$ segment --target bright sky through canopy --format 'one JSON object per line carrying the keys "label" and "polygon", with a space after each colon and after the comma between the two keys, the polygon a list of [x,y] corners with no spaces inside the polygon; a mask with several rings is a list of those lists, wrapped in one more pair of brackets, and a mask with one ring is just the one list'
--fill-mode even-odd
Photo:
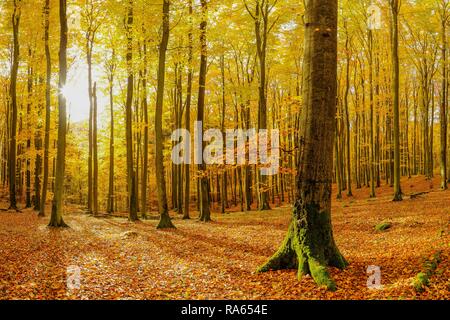
{"label": "bright sky through canopy", "polygon": [[[70,122],[76,122],[87,121],[89,118],[89,108],[88,85],[88,71],[83,61],[76,61],[69,69],[67,82],[62,91],[67,100],[68,112],[70,116]],[[97,89],[98,107],[98,115],[103,112],[105,103],[108,102],[102,91]],[[97,81],[97,73],[94,69],[94,77],[93,81]]]}

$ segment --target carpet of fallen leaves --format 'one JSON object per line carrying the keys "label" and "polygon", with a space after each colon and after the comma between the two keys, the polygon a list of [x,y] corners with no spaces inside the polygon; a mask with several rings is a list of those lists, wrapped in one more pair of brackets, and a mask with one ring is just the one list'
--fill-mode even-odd
{"label": "carpet of fallen leaves", "polygon": [[[341,251],[350,264],[344,271],[330,269],[338,287],[335,293],[316,286],[309,276],[298,282],[295,269],[258,274],[253,271],[277,249],[285,234],[290,218],[290,209],[286,206],[263,212],[213,214],[214,222],[206,224],[194,220],[184,221],[175,217],[176,230],[156,231],[157,219],[133,223],[121,218],[97,218],[83,214],[81,209],[68,208],[64,219],[71,227],[63,230],[47,229],[48,218],[39,219],[34,212],[25,210],[20,213],[0,211],[0,299],[450,299],[449,245],[450,191],[438,191],[439,181],[430,182],[418,176],[402,182],[405,195],[418,192],[427,192],[411,199],[407,195],[404,201],[396,203],[391,201],[392,188],[386,187],[377,189],[377,199],[369,199],[367,188],[354,191],[355,197],[333,202],[333,222],[335,239]],[[428,259],[437,250],[442,251],[441,261],[427,288],[421,293],[416,293],[411,284],[412,278],[422,270],[424,259]],[[382,289],[367,289],[368,265],[380,266]],[[66,283],[68,266],[77,266],[81,270],[80,289],[68,290]],[[384,232],[376,232],[373,226],[384,221],[392,223],[392,227]],[[0,208],[8,206],[3,198]]]}

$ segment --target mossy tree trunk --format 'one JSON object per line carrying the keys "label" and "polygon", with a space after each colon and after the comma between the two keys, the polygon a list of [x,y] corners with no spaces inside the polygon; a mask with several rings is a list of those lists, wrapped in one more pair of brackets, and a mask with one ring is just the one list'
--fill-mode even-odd
{"label": "mossy tree trunk", "polygon": [[348,264],[340,253],[334,241],[331,220],[331,192],[333,169],[333,152],[335,128],[337,81],[337,0],[310,0],[306,2],[305,25],[305,44],[303,97],[304,105],[302,109],[300,131],[300,158],[298,164],[296,199],[294,204],[293,215],[287,235],[279,250],[264,265],[259,268],[260,272],[279,269],[297,268],[299,278],[309,273],[318,285],[323,285],[332,291],[336,288],[335,284],[328,274],[327,266],[343,268]]}

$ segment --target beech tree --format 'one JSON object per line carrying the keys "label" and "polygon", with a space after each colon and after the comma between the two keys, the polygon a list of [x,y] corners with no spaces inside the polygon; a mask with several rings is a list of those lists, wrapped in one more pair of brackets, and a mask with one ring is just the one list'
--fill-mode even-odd
{"label": "beech tree", "polygon": [[9,170],[9,195],[10,209],[18,210],[16,199],[16,165],[17,143],[16,139],[17,131],[17,118],[18,114],[17,95],[17,81],[20,55],[19,30],[21,15],[21,0],[14,0],[13,3],[12,25],[13,29],[13,51],[10,87],[9,91],[11,104],[10,106],[11,110],[11,124],[10,135],[9,158],[8,164]]}
{"label": "beech tree", "polygon": [[391,14],[392,22],[391,20],[392,34],[392,63],[393,67],[392,76],[393,79],[392,84],[393,107],[394,121],[394,201],[402,201],[402,193],[400,183],[401,172],[400,171],[400,139],[399,98],[399,68],[398,45],[398,17],[400,8],[398,0],[390,0]]}
{"label": "beech tree", "polygon": [[[192,20],[193,12],[193,1],[191,0],[189,2],[189,21],[188,44],[188,64],[187,87],[186,101],[185,120],[185,129],[189,131],[190,129],[190,118],[192,98],[193,71],[193,24]],[[185,166],[185,183],[184,202],[183,219],[190,219],[190,179],[190,165],[188,162]]]}
{"label": "beech tree", "polygon": [[63,90],[65,86],[67,77],[67,43],[68,39],[67,12],[67,0],[59,0],[60,38],[59,61],[59,71],[58,114],[58,134],[57,151],[56,166],[55,189],[49,226],[54,227],[67,227],[62,216],[64,208],[63,198],[64,192],[65,168],[66,144],[67,123],[66,98],[63,94]]}
{"label": "beech tree", "polygon": [[336,113],[337,81],[337,17],[338,9],[336,0],[321,1],[317,0],[308,0],[306,4],[304,21],[305,25],[303,103],[300,130],[300,141],[301,155],[298,163],[297,186],[294,204],[293,215],[286,238],[279,249],[258,271],[262,272],[272,270],[297,268],[299,278],[309,273],[318,285],[323,285],[332,290],[337,288],[328,273],[326,266],[333,266],[342,269],[348,264],[339,251],[334,241],[331,220],[331,192],[333,165],[334,126]]}
{"label": "beech tree", "polygon": [[126,24],[127,38],[127,52],[126,56],[128,77],[127,80],[126,116],[126,129],[127,161],[127,180],[129,212],[129,221],[136,221],[139,219],[137,214],[136,173],[134,167],[133,138],[132,128],[133,112],[132,108],[133,100],[134,82],[133,59],[133,25],[134,17],[133,8],[134,4],[133,0],[129,0],[127,8],[127,20]]}
{"label": "beech tree", "polygon": [[[207,37],[206,33],[207,29],[207,0],[201,0],[201,12],[200,35],[201,56],[200,59],[199,87],[197,111],[197,120],[201,125],[201,132],[203,132],[205,119],[204,115],[205,103],[206,81],[207,67]],[[208,188],[208,179],[206,170],[206,166],[203,159],[203,145],[201,148],[201,164],[198,165],[199,176],[199,203],[200,205],[199,210],[200,212],[199,217],[201,221],[206,222],[211,221],[210,212],[210,202]]]}
{"label": "beech tree", "polygon": [[170,0],[164,0],[162,14],[162,35],[159,47],[158,81],[155,116],[155,161],[158,201],[160,220],[157,228],[161,229],[166,228],[174,228],[169,215],[168,210],[164,166],[163,143],[162,120],[164,99],[166,54],[169,39],[170,27]]}
{"label": "beech tree", "polygon": [[440,6],[439,11],[441,23],[441,44],[442,74],[441,97],[440,120],[440,163],[441,185],[441,189],[445,190],[448,189],[447,172],[447,132],[448,94],[448,66],[447,49],[448,45],[447,40],[447,26],[450,16],[448,11],[449,7],[449,2],[446,0],[441,0],[439,4]]}

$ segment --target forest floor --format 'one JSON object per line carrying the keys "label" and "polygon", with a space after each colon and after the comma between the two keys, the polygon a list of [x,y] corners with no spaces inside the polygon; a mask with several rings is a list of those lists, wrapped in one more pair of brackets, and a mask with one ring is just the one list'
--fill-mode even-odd
{"label": "forest floor", "polygon": [[[386,187],[377,188],[377,199],[368,199],[368,188],[354,190],[354,197],[333,201],[333,224],[336,243],[350,264],[345,270],[329,270],[338,287],[335,293],[316,286],[310,276],[298,281],[295,269],[258,274],[254,271],[275,251],[285,235],[290,218],[290,209],[286,206],[263,212],[213,214],[214,222],[205,224],[195,220],[185,221],[175,217],[176,230],[157,232],[155,219],[133,223],[121,218],[97,218],[83,214],[81,209],[69,208],[64,218],[70,228],[61,230],[47,228],[48,218],[39,219],[33,211],[24,210],[20,213],[0,211],[0,299],[450,299],[449,239],[450,191],[439,191],[438,179],[431,183],[420,176],[403,181],[404,202],[391,202],[392,188]],[[441,252],[441,261],[423,292],[417,293],[411,284],[412,280],[424,267],[424,262],[437,252]],[[367,268],[371,265],[380,266],[382,288],[372,289],[367,288]],[[70,265],[80,268],[80,288],[69,290],[66,284],[67,269]],[[383,232],[375,231],[374,226],[381,222],[392,222],[392,227]],[[0,202],[0,208],[8,207],[4,197]],[[427,192],[412,198],[407,195],[419,192]]]}

